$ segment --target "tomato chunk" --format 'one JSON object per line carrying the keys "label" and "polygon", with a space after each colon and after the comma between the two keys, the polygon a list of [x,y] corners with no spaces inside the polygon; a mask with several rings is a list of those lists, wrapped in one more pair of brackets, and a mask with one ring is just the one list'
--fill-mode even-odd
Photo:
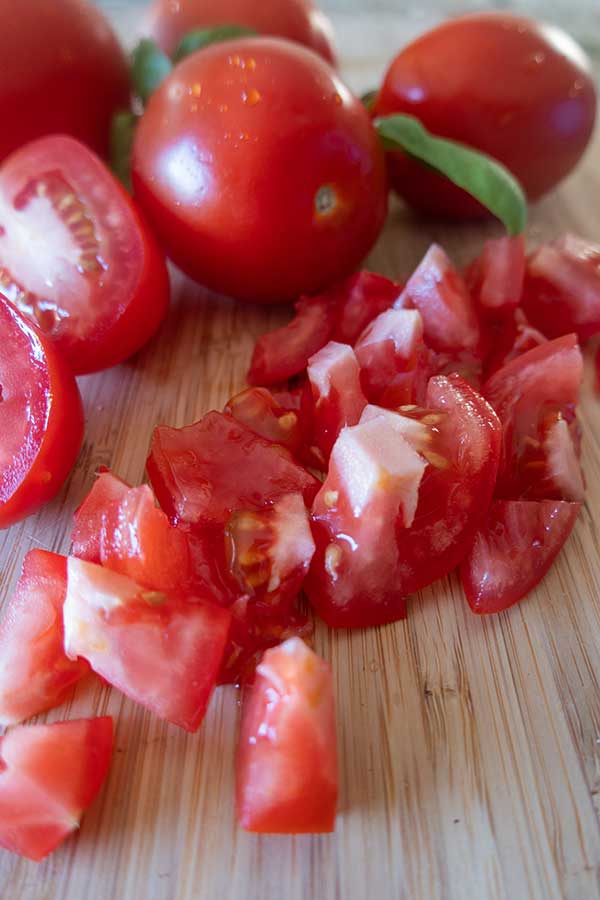
{"label": "tomato chunk", "polygon": [[91,562],[100,563],[101,558],[100,544],[101,540],[102,518],[104,514],[112,505],[116,505],[126,496],[131,486],[106,469],[101,469],[98,474],[91,490],[77,509],[74,516],[74,526],[71,533],[72,549],[73,555]]}
{"label": "tomato chunk", "polygon": [[494,501],[476,536],[470,552],[461,565],[461,578],[468,602],[474,612],[480,614],[496,613],[508,608],[526,596],[543,578],[570,535],[581,507],[579,503],[546,500],[542,501]]}
{"label": "tomato chunk", "polygon": [[254,387],[241,392],[230,399],[224,409],[226,413],[258,435],[269,441],[285,446],[293,455],[297,454],[303,441],[303,430],[299,404],[291,395],[278,399],[268,388]]}
{"label": "tomato chunk", "polygon": [[333,683],[330,667],[296,637],[267,652],[257,670],[257,680],[244,699],[242,723],[237,759],[237,805],[240,824],[248,831],[262,833],[317,833],[334,831],[338,789],[338,771]]}
{"label": "tomato chunk", "polygon": [[320,461],[324,463],[329,457],[332,448],[342,428],[357,424],[367,402],[362,390],[360,380],[360,368],[354,352],[350,346],[332,341],[309,360],[308,377],[311,385],[314,402],[313,429],[313,441],[319,452]]}
{"label": "tomato chunk", "polygon": [[80,395],[75,380],[51,344],[17,312],[13,306],[0,297],[0,330],[2,337],[0,352],[0,528],[5,528],[33,513],[58,493],[77,458],[83,437],[83,414]]}
{"label": "tomato chunk", "polygon": [[521,309],[516,309],[513,318],[494,323],[492,327],[489,342],[491,349],[485,360],[485,374],[487,378],[517,357],[538,346],[547,342],[547,338],[539,331],[531,326]]}
{"label": "tomato chunk", "polygon": [[64,611],[65,649],[69,658],[84,657],[97,673],[128,696],[160,717],[192,732],[199,728],[214,686],[226,643],[231,619],[230,611],[206,602],[185,602],[141,587],[127,577],[76,558],[68,560],[68,583]]}
{"label": "tomato chunk", "polygon": [[417,310],[389,309],[381,314],[369,324],[359,338],[355,348],[356,356],[361,369],[361,382],[369,402],[387,406],[400,405],[411,402],[419,355],[423,350],[423,322],[420,314]]}
{"label": "tomato chunk", "polygon": [[553,339],[574,331],[582,342],[600,332],[600,246],[573,235],[567,235],[557,241],[540,246],[528,260],[523,304],[523,308],[531,323]]}
{"label": "tomato chunk", "polygon": [[61,703],[75,684],[90,670],[85,660],[70,660],[65,654],[63,644],[63,621],[62,612],[67,588],[66,559],[56,554],[40,550],[31,550],[25,558],[22,571],[13,595],[5,605],[4,617],[0,625],[0,725],[7,726],[23,721]]}
{"label": "tomato chunk", "polygon": [[583,363],[576,336],[572,334],[544,343],[520,356],[492,375],[484,387],[484,394],[497,412],[503,427],[503,449],[495,496],[502,499],[560,499],[577,501],[582,499],[583,481],[579,471],[579,434],[575,411],[582,379]]}
{"label": "tomato chunk", "polygon": [[390,308],[400,296],[403,289],[402,285],[379,274],[362,270],[331,290],[337,297],[337,313],[336,322],[332,337],[337,342],[354,344],[369,323],[384,311]]}
{"label": "tomato chunk", "polygon": [[113,748],[113,723],[110,717],[98,718],[29,726],[17,726],[0,739],[0,846],[38,862],[53,851],[78,827],[83,814],[97,796],[107,775]]}
{"label": "tomato chunk", "polygon": [[471,264],[465,274],[465,280],[468,288],[483,314],[492,318],[498,318],[508,314],[518,306],[522,297],[525,272],[525,243],[522,234],[515,237],[506,236],[486,242],[480,255]]}

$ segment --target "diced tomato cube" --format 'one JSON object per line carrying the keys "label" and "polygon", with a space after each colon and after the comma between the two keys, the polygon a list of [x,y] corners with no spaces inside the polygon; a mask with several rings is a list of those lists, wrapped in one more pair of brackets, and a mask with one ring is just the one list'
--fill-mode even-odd
{"label": "diced tomato cube", "polygon": [[361,335],[355,347],[356,356],[361,370],[361,383],[369,402],[388,406],[410,402],[412,390],[407,390],[407,384],[413,384],[419,359],[419,355],[423,350],[423,324],[421,316],[417,310],[399,309],[389,309],[372,321]]}
{"label": "diced tomato cube", "polygon": [[362,391],[360,379],[360,368],[354,352],[350,346],[334,342],[330,342],[309,360],[308,377],[311,385],[314,402],[313,427],[313,442],[320,452],[320,461],[325,463],[340,432],[345,426],[357,424],[367,401]]}
{"label": "diced tomato cube", "polygon": [[506,236],[486,242],[480,255],[471,264],[465,274],[465,280],[472,297],[478,305],[483,314],[491,318],[499,318],[508,314],[518,306],[522,298],[526,264],[525,253],[525,244],[523,235],[513,236]]}
{"label": "diced tomato cube", "polygon": [[332,289],[332,293],[337,295],[337,315],[332,337],[336,342],[354,344],[369,323],[384,311],[390,308],[402,293],[403,286],[379,274],[366,271],[361,271],[340,284],[337,288]]}
{"label": "diced tomato cube", "polygon": [[100,539],[102,524],[102,517],[111,504],[116,504],[124,498],[130,488],[128,484],[106,469],[101,469],[98,474],[91,490],[76,511],[74,517],[74,525],[71,535],[73,555],[91,562],[100,563]]}
{"label": "diced tomato cube", "polygon": [[252,387],[241,392],[230,399],[224,409],[226,413],[258,435],[274,443],[280,444],[285,447],[294,455],[298,454],[303,441],[303,425],[300,413],[300,401],[289,393],[279,401],[272,392],[262,387]]}

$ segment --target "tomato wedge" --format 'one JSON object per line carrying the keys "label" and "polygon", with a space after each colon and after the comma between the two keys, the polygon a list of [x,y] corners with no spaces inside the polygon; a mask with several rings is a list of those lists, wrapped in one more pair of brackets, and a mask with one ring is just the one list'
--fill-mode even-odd
{"label": "tomato wedge", "polygon": [[315,833],[330,832],[334,830],[338,788],[338,771],[333,683],[330,667],[305,645],[303,641],[296,638],[266,652],[257,670],[257,681],[245,696],[237,761],[237,805],[240,824],[248,831],[262,833]]}
{"label": "tomato wedge", "polygon": [[69,473],[80,450],[83,434],[83,412],[79,392],[74,378],[49,341],[17,312],[13,306],[0,297],[0,330],[3,338],[0,350],[0,528],[5,528],[33,513],[58,493]]}
{"label": "tomato wedge", "polygon": [[525,254],[525,244],[523,234],[515,237],[506,236],[486,242],[480,255],[471,263],[465,274],[465,281],[470,292],[482,313],[491,318],[497,318],[508,314],[518,306],[522,297],[526,263]]}
{"label": "tomato wedge", "polygon": [[401,405],[412,402],[412,395],[420,355],[423,351],[423,322],[420,314],[417,310],[388,309],[371,322],[360,336],[355,347],[356,356],[361,369],[361,383],[369,402],[387,406]]}
{"label": "tomato wedge", "polygon": [[4,617],[0,624],[0,726],[8,726],[25,720],[61,703],[75,684],[90,670],[85,660],[69,660],[65,654],[63,644],[63,620],[62,613],[67,584],[66,557],[41,550],[31,550],[24,559],[22,572],[13,595],[5,605]]}
{"label": "tomato wedge", "polygon": [[0,738],[0,846],[35,861],[41,860],[60,845],[79,825],[83,813],[91,804],[99,792],[107,775],[113,748],[113,723],[111,717],[103,717],[31,726],[18,726]]}
{"label": "tomato wedge", "polygon": [[167,312],[169,293],[168,275],[162,252],[130,199],[105,166],[91,151],[70,137],[54,136],[40,139],[18,150],[4,162],[0,171],[0,290],[53,342],[76,374],[93,372],[119,363],[139,349],[154,333]]}
{"label": "tomato wedge", "polygon": [[319,453],[319,460],[323,465],[329,457],[332,448],[343,427],[357,425],[367,401],[362,391],[360,379],[360,368],[354,352],[350,346],[332,341],[310,359],[308,366],[308,377],[311,385],[314,403],[313,426],[313,442]]}
{"label": "tomato wedge", "polygon": [[533,325],[552,339],[574,331],[582,342],[600,332],[600,245],[569,234],[556,241],[539,247],[528,260],[523,305],[524,311]]}
{"label": "tomato wedge", "polygon": [[126,496],[131,487],[104,467],[98,473],[93,486],[76,511],[74,517],[74,526],[71,533],[72,549],[73,555],[85,560],[97,563],[101,563],[101,540],[102,518],[104,514],[112,505],[116,505]]}
{"label": "tomato wedge", "polygon": [[68,561],[68,581],[64,612],[65,650],[69,658],[84,657],[97,673],[128,696],[160,717],[194,733],[200,726],[214,686],[226,643],[231,619],[229,611],[207,602],[186,602],[171,598],[159,592],[144,589],[128,578],[97,565],[71,557]]}
{"label": "tomato wedge", "polygon": [[476,536],[470,552],[461,565],[461,577],[467,599],[473,611],[478,614],[496,613],[508,608],[526,596],[543,578],[570,535],[581,507],[579,503],[546,500],[542,501],[494,501]]}

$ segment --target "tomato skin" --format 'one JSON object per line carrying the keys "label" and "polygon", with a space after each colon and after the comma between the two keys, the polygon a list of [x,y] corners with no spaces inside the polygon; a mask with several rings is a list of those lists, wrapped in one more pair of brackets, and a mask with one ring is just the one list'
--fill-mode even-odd
{"label": "tomato skin", "polygon": [[353,271],[372,247],[382,227],[388,206],[384,155],[365,109],[324,61],[301,46],[272,38],[250,38],[214,45],[183,60],[150,99],[137,131],[132,160],[135,193],[170,257],[191,277],[214,290],[239,299],[267,304],[293,301],[303,294],[316,294]]}
{"label": "tomato skin", "polygon": [[570,535],[582,504],[548,500],[544,501],[494,501],[476,536],[472,549],[461,565],[461,577],[466,596],[472,611],[477,614],[497,613],[510,607],[527,595],[544,577]]}
{"label": "tomato skin", "polygon": [[148,17],[148,30],[155,42],[168,54],[173,53],[182,37],[192,30],[230,24],[249,27],[262,35],[279,36],[302,44],[318,53],[331,63],[335,63],[335,54],[333,46],[333,28],[326,16],[312,4],[312,0],[261,0],[260,4],[252,0],[223,0],[217,5],[211,0],[180,0],[177,4],[164,0],[155,0]]}
{"label": "tomato skin", "polygon": [[0,406],[0,459],[7,453],[7,442],[12,441],[13,446],[9,451],[10,460],[4,459],[0,471],[0,528],[6,528],[35,512],[58,493],[71,470],[81,447],[84,421],[81,399],[75,379],[50,342],[17,312],[15,308],[0,296],[0,329],[3,339],[0,355],[0,381],[3,397]]}
{"label": "tomato skin", "polygon": [[[376,114],[382,116],[394,113],[414,115],[434,134],[459,141],[486,153],[504,163],[521,182],[530,201],[548,192],[576,166],[592,135],[596,113],[596,92],[588,59],[578,45],[562,30],[506,13],[481,13],[453,19],[426,33],[400,52],[389,68],[378,96]],[[429,214],[465,219],[488,214],[475,200],[440,176],[401,154],[390,155],[391,185],[415,208]]]}
{"label": "tomato skin", "polygon": [[0,160],[29,141],[47,134],[64,133],[76,137],[104,156],[108,154],[110,122],[113,114],[118,108],[129,108],[129,77],[127,60],[108,22],[95,5],[85,0],[63,0],[51,4],[43,0],[29,0],[21,9],[10,0],[0,2],[0,57],[2,61],[2,81],[0,87],[0,118],[3,124],[0,140]]}
{"label": "tomato skin", "polygon": [[110,717],[15,727],[0,739],[0,846],[38,862],[58,847],[78,826],[83,813],[91,804],[100,790],[108,772],[113,750],[113,723]]}
{"label": "tomato skin", "polygon": [[257,683],[245,694],[237,762],[237,806],[240,823],[247,831],[258,833],[321,833],[334,831],[338,788],[337,747],[332,673],[330,667],[296,637],[267,652],[257,670]]}

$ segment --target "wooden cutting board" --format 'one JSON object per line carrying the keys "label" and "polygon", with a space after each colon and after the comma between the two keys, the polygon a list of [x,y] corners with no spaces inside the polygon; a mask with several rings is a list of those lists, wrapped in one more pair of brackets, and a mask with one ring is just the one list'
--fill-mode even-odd
{"label": "wooden cutting board", "polygon": [[[234,757],[239,706],[235,689],[218,689],[200,733],[192,736],[162,722],[94,679],[79,688],[72,701],[43,718],[51,721],[110,713],[116,722],[116,753],[106,788],[85,817],[80,832],[43,863],[36,865],[0,850],[0,900],[386,900],[589,900],[600,897],[600,684],[600,397],[594,395],[590,359],[581,410],[588,498],[572,538],[548,577],[526,602],[497,617],[480,619],[470,613],[455,577],[439,582],[413,599],[407,622],[351,634],[317,626],[316,647],[334,665],[341,765],[340,814],[334,836],[256,837],[238,830],[234,816]],[[75,470],[58,499],[36,516],[0,534],[0,600],[11,594],[24,554],[34,546],[67,553],[72,513],[92,484],[97,466],[106,465],[131,482],[142,481],[148,444],[155,423],[179,426],[196,420],[241,387],[255,336],[285,318],[286,313],[239,306],[216,298],[174,274],[174,305],[162,332],[134,360],[110,371],[80,379],[87,419],[85,443]],[[408,275],[433,240],[443,242],[461,264],[474,254],[495,226],[452,227],[416,222],[395,203],[385,232],[367,264],[395,278]],[[600,140],[573,179],[533,211],[529,236],[532,243],[569,229],[600,240]]]}

